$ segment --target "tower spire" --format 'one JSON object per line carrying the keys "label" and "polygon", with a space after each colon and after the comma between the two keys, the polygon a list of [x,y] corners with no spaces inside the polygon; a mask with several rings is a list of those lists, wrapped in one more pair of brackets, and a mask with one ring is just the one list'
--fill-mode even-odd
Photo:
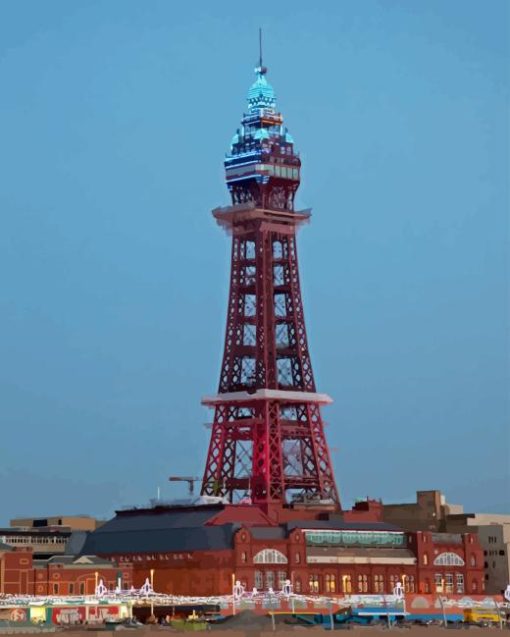
{"label": "tower spire", "polygon": [[259,27],[259,64],[257,68],[255,70],[258,75],[265,75],[267,72],[267,68],[263,66],[263,59],[262,36],[262,29],[263,28]]}

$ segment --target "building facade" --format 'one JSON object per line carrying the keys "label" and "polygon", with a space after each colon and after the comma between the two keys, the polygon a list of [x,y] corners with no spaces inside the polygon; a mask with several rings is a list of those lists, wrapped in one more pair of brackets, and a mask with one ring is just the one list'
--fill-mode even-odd
{"label": "building facade", "polygon": [[390,504],[374,503],[380,520],[396,524],[407,530],[431,530],[453,535],[474,534],[478,537],[484,558],[484,587],[486,592],[492,594],[501,594],[510,583],[510,515],[478,513],[465,513],[462,506],[449,504],[441,491],[418,491],[415,503]]}
{"label": "building facade", "polygon": [[187,595],[230,594],[233,574],[247,589],[265,590],[281,588],[283,581],[290,579],[296,592],[316,594],[372,593],[391,593],[397,581],[402,581],[408,593],[480,593],[484,591],[483,552],[475,534],[446,534],[434,532],[406,532],[395,526],[379,522],[348,522],[337,514],[320,514],[314,519],[295,519],[280,523],[272,523],[253,506],[217,504],[201,506],[180,507],[172,506],[118,512],[116,517],[88,537],[84,550],[132,567],[134,586],[140,586],[152,571],[155,588],[160,592]]}
{"label": "building facade", "polygon": [[45,560],[34,558],[32,549],[24,547],[13,547],[0,543],[0,595],[93,595],[96,587],[101,579],[111,590],[120,583],[124,588],[132,586],[132,567],[128,564],[124,564],[121,569],[115,561],[102,559],[95,556],[55,556]]}

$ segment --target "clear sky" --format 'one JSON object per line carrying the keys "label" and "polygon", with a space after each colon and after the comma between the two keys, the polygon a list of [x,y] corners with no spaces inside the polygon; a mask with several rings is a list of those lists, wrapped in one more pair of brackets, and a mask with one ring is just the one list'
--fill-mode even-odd
{"label": "clear sky", "polygon": [[200,404],[201,396],[216,391],[223,343],[229,269],[229,240],[215,224],[209,210],[228,203],[221,162],[242,115],[257,56],[257,28],[263,26],[268,76],[304,164],[298,205],[313,208],[313,221],[300,233],[299,246],[306,319],[318,389],[336,399],[324,412],[339,488],[345,506],[366,495],[394,502],[413,498],[415,490],[438,488],[470,510],[510,512],[508,251],[509,173],[509,4],[504,0],[386,0],[258,3],[154,0],[5,0],[0,3],[0,523],[17,514],[89,513],[108,516],[117,506],[145,503],[161,487],[162,496],[184,496],[184,485],[168,485],[169,474],[201,475],[209,433],[203,426],[211,417]]}

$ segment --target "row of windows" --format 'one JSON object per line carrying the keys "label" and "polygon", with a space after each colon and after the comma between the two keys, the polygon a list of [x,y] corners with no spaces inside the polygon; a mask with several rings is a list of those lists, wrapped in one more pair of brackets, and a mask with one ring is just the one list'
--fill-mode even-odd
{"label": "row of windows", "polygon": [[57,544],[66,544],[68,539],[69,538],[65,538],[57,536],[44,536],[40,537],[36,536],[1,536],[0,541],[6,544],[11,545],[28,545]]}
{"label": "row of windows", "polygon": [[[391,593],[398,583],[402,578],[398,575],[390,575],[387,580],[383,574],[374,574],[371,578],[365,574],[359,574],[354,581],[351,575],[343,575],[337,583],[337,574],[330,573],[323,576],[316,574],[310,574],[308,582],[308,591],[311,593],[333,593],[342,592],[347,594],[356,593],[364,594],[369,593],[381,594],[384,593]],[[403,582],[405,593],[416,593],[416,582],[414,576],[405,576]],[[295,592],[301,592],[296,589]]]}
{"label": "row of windows", "polygon": [[[441,574],[435,573],[434,579],[435,591],[439,593],[465,593],[464,576],[462,573],[450,574],[452,573]],[[476,592],[474,588],[472,592]]]}
{"label": "row of windows", "polygon": [[505,551],[503,550],[492,549],[488,551],[486,550],[485,549],[484,554],[485,556],[489,555],[490,556],[497,556],[495,555],[503,556],[505,555]]}
{"label": "row of windows", "polygon": [[82,581],[76,589],[74,583],[69,583],[67,586],[63,584],[57,583],[53,583],[52,587],[52,591],[54,595],[63,594],[67,594],[72,595],[76,594],[83,595],[85,594],[85,583]]}

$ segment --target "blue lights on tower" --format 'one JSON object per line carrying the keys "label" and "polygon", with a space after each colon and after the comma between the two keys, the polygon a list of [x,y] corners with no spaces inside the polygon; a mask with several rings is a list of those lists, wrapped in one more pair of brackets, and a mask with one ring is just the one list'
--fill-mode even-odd
{"label": "blue lights on tower", "polygon": [[255,70],[257,78],[248,91],[248,112],[244,114],[240,128],[232,138],[230,151],[225,158],[226,181],[232,197],[233,204],[247,204],[268,209],[294,211],[294,196],[300,182],[300,156],[295,152],[293,139],[283,124],[283,117],[276,109],[276,98],[273,88],[266,78],[267,69],[260,64]]}

